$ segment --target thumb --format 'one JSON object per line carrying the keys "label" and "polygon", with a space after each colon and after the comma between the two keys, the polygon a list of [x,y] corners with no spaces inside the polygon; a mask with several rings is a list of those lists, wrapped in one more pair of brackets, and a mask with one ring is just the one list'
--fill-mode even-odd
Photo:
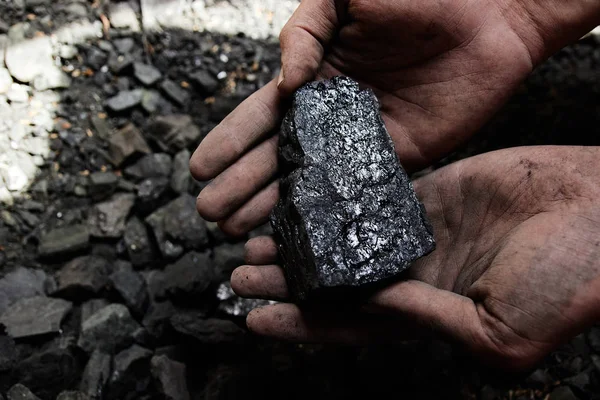
{"label": "thumb", "polygon": [[303,0],[295,12],[282,30],[279,38],[282,52],[282,65],[277,87],[283,95],[289,95],[303,84],[313,79],[319,69],[324,53],[324,48],[331,40],[338,26],[339,22],[336,4],[340,4],[340,0]]}

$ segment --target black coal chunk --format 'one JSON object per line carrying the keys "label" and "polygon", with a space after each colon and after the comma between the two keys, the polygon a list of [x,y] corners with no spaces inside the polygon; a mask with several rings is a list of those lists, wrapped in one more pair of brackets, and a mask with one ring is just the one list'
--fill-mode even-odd
{"label": "black coal chunk", "polygon": [[397,157],[393,143],[380,116],[379,103],[371,90],[361,91],[357,83],[348,78],[338,77],[328,81],[309,83],[296,92],[292,107],[284,119],[280,138],[279,161],[283,176],[280,187],[280,200],[274,210],[271,220],[290,290],[297,301],[305,301],[315,294],[338,288],[356,288],[396,276],[410,266],[412,262],[434,250],[435,244],[431,227],[426,218],[425,211]]}

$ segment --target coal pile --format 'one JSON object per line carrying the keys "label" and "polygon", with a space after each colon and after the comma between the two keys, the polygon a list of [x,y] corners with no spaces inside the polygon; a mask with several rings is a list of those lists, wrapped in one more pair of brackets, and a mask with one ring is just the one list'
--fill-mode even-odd
{"label": "coal pile", "polygon": [[[278,343],[249,335],[244,326],[244,315],[265,301],[240,299],[226,282],[232,269],[243,262],[243,241],[226,239],[213,224],[204,222],[195,211],[195,197],[204,184],[192,181],[187,164],[191,153],[206,134],[243,99],[279,74],[279,50],[275,42],[173,28],[156,33],[142,31],[139,1],[19,0],[0,4],[0,398],[41,400],[132,399],[270,399],[407,397],[439,398],[586,399],[600,392],[600,328],[585,333],[552,355],[536,370],[507,381],[494,380],[458,351],[445,343],[427,341],[372,348],[345,348]],[[563,96],[594,72],[599,60],[600,46],[593,38],[568,50],[535,74],[517,98],[518,103],[536,104],[558,118],[577,100]],[[597,86],[588,85],[585,107],[597,107]],[[524,126],[521,119],[515,126],[535,127],[541,114],[533,111]],[[558,70],[575,71],[575,83]],[[531,135],[548,133],[530,128]],[[470,147],[469,152],[479,151],[485,146]]]}

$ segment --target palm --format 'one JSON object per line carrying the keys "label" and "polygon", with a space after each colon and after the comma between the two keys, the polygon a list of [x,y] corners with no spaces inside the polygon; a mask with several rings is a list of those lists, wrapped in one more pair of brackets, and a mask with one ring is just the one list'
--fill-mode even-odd
{"label": "palm", "polygon": [[[482,357],[514,366],[528,366],[597,316],[597,310],[584,307],[586,296],[595,296],[591,288],[591,281],[600,275],[599,255],[600,213],[597,203],[600,187],[592,178],[597,170],[599,151],[573,148],[524,148],[493,153],[454,164],[417,181],[415,186],[427,209],[434,228],[438,249],[411,267],[410,280],[399,283],[375,295],[374,301],[385,312],[432,323],[436,329],[468,346]],[[240,293],[248,295],[284,295],[282,275],[273,267],[243,267],[232,276],[232,284]],[[265,310],[250,319],[250,326],[260,332],[286,337],[291,329],[271,317],[282,314],[303,319],[302,311],[284,304],[282,309]],[[269,247],[264,244],[249,258],[266,257]],[[311,340],[316,334],[308,329],[306,335],[290,338]],[[369,338],[382,339],[376,323]],[[397,336],[407,328],[403,326],[395,331]],[[351,331],[351,323],[342,330]],[[260,277],[260,285],[253,277]]]}

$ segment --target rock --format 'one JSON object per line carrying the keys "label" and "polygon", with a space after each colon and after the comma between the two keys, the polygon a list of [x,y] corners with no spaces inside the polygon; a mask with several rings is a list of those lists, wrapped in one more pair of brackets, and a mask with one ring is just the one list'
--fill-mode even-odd
{"label": "rock", "polygon": [[102,238],[118,238],[122,236],[125,230],[125,222],[129,213],[135,202],[135,195],[126,193],[117,193],[110,200],[94,205],[88,217],[88,225],[92,236]]}
{"label": "rock", "polygon": [[61,46],[59,51],[59,55],[62,59],[69,60],[74,59],[79,53],[77,47],[70,45],[65,45]]}
{"label": "rock", "polygon": [[151,86],[153,85],[162,78],[162,73],[156,68],[154,66],[136,62],[134,65],[134,76],[143,84],[147,86]]}
{"label": "rock", "polygon": [[202,319],[201,314],[190,312],[182,312],[172,316],[171,320],[171,324],[176,331],[187,336],[191,336],[203,344],[211,345],[218,344],[236,342],[244,335],[244,331],[234,323],[228,320],[212,319]]}
{"label": "rock", "polygon": [[8,70],[4,68],[0,68],[0,94],[4,94],[8,92],[11,88],[13,81],[9,71]]}
{"label": "rock", "polygon": [[186,365],[170,359],[164,355],[161,356],[154,356],[151,360],[151,373],[157,384],[159,392],[168,400],[189,400],[190,396],[187,388],[186,377]]}
{"label": "rock", "polygon": [[[107,141],[110,137],[112,132],[110,127],[106,119],[106,118],[100,116],[96,114],[92,114],[90,117],[90,121],[94,129],[94,133],[98,135],[102,139]],[[109,172],[104,172],[105,174]],[[98,173],[104,173],[100,172]]]}
{"label": "rock", "polygon": [[122,112],[130,109],[140,104],[142,100],[143,92],[142,90],[137,89],[130,91],[121,91],[115,96],[107,100],[106,105],[111,111],[118,112]]}
{"label": "rock", "polygon": [[553,390],[551,394],[549,395],[548,399],[551,400],[576,400],[578,399],[573,393],[569,387],[565,386],[560,386]]}
{"label": "rock", "polygon": [[133,66],[135,60],[133,58],[130,54],[123,55],[119,55],[112,53],[108,60],[108,66],[111,72],[117,75],[128,74],[131,70]]}
{"label": "rock", "polygon": [[97,71],[101,69],[106,64],[108,59],[108,55],[103,51],[93,46],[88,49],[86,56],[85,61],[89,67]]}
{"label": "rock", "polygon": [[245,264],[245,248],[244,243],[239,243],[233,244],[225,243],[214,248],[214,254],[215,268],[219,275],[224,280],[228,280],[230,277],[233,270],[240,266]]}
{"label": "rock", "polygon": [[536,386],[544,387],[551,384],[553,380],[552,376],[546,371],[542,369],[538,369],[531,373],[530,375],[527,379],[527,381],[531,384],[538,385]]}
{"label": "rock", "polygon": [[67,75],[61,70],[57,67],[47,67],[43,72],[35,77],[33,81],[33,86],[35,90],[42,91],[51,89],[55,89],[68,88],[71,83],[71,78]]}
{"label": "rock", "polygon": [[14,340],[10,337],[6,335],[2,334],[0,337],[0,372],[7,371],[11,370],[15,365],[18,359],[18,355],[16,345]]}
{"label": "rock", "polygon": [[13,338],[19,338],[60,332],[62,319],[72,310],[72,304],[66,300],[49,298],[42,296],[28,298],[19,300],[7,309],[0,318],[0,322],[5,326],[8,334]]}
{"label": "rock", "polygon": [[209,231],[209,236],[217,243],[221,243],[227,240],[227,236],[219,227],[217,222],[212,222],[208,221],[206,222],[208,233]]}
{"label": "rock", "polygon": [[208,253],[189,252],[176,262],[167,266],[165,270],[165,289],[167,294],[175,300],[188,301],[192,302],[199,299],[204,292],[208,289],[212,282],[214,274],[214,268],[213,263]]}
{"label": "rock", "polygon": [[589,330],[588,337],[588,343],[589,345],[596,353],[600,354],[600,327],[594,327]]}
{"label": "rock", "polygon": [[81,305],[81,321],[85,321],[95,313],[101,309],[111,304],[106,300],[102,298],[98,298],[96,299],[92,299],[85,302]]}
{"label": "rock", "polygon": [[6,92],[7,99],[13,103],[24,103],[28,102],[29,98],[29,88],[25,85],[21,85],[16,83],[12,83],[7,93]]}
{"label": "rock", "polygon": [[583,393],[585,393],[588,388],[590,384],[590,377],[588,371],[584,371],[576,375],[563,380],[563,382],[567,384],[571,387]]}
{"label": "rock", "polygon": [[173,153],[186,149],[187,147],[200,141],[201,133],[200,129],[193,123],[192,118],[188,115],[174,114],[176,115],[163,116],[157,117],[153,123],[148,128],[148,133],[163,151],[167,151]]}
{"label": "rock", "polygon": [[111,268],[108,261],[101,257],[90,255],[76,258],[69,262],[57,273],[56,277],[58,285],[57,290],[54,295],[74,300],[80,300],[91,297],[103,290],[108,282],[108,277]]}
{"label": "rock", "polygon": [[7,33],[10,27],[5,21],[0,19],[0,34],[4,34]]}
{"label": "rock", "polygon": [[74,17],[83,18],[87,17],[88,13],[88,11],[85,5],[80,3],[75,2],[66,6],[65,9],[66,12]]}
{"label": "rock", "polygon": [[244,317],[248,315],[250,311],[256,308],[274,304],[275,302],[266,300],[241,298],[235,294],[229,282],[224,282],[219,287],[217,291],[217,297],[220,301],[218,310],[232,317]]}
{"label": "rock", "polygon": [[143,137],[137,128],[133,124],[129,124],[114,134],[113,134],[109,141],[109,153],[114,165],[119,166],[126,160],[133,155],[141,153],[146,154],[151,153],[151,150]]}
{"label": "rock", "polygon": [[113,287],[119,294],[129,308],[137,315],[143,315],[146,309],[148,302],[148,293],[146,287],[146,283],[142,276],[133,270],[129,265],[125,264],[118,268],[114,273],[110,275],[110,281]]}
{"label": "rock", "polygon": [[208,72],[203,70],[198,70],[189,75],[190,80],[197,86],[204,95],[211,95],[215,93],[219,87],[219,83],[217,79]]}
{"label": "rock", "polygon": [[75,391],[65,391],[60,393],[56,400],[90,400],[89,396],[81,392]]}
{"label": "rock", "polygon": [[135,46],[135,42],[133,38],[127,37],[124,38],[114,39],[113,43],[117,51],[121,54],[128,54],[132,51]]}
{"label": "rock", "polygon": [[360,91],[357,83],[347,78],[338,77],[328,81],[307,84],[296,92],[293,105],[283,122],[280,138],[280,166],[283,177],[280,188],[281,197],[273,212],[271,219],[291,294],[298,301],[305,301],[314,294],[336,288],[351,288],[361,286],[395,276],[410,266],[412,262],[434,250],[435,244],[431,227],[426,218],[424,208],[417,198],[409,178],[401,167],[392,142],[379,113],[379,103],[371,91]]}
{"label": "rock", "polygon": [[52,56],[52,44],[49,37],[45,36],[22,41],[18,43],[13,43],[6,49],[5,62],[8,69],[13,77],[20,82],[28,83],[33,81],[39,75],[43,75],[46,70],[54,68],[54,64]]}
{"label": "rock", "polygon": [[82,378],[79,387],[79,389],[93,400],[100,400],[104,398],[105,388],[111,373],[112,356],[97,350],[92,353],[92,354],[83,372]]}
{"label": "rock", "polygon": [[140,32],[140,24],[134,11],[129,3],[125,2],[118,3],[109,3],[109,17],[111,26],[118,29],[127,29],[133,32]]}
{"label": "rock", "polygon": [[207,246],[209,242],[205,222],[197,213],[195,207],[195,198],[188,194],[184,194],[156,211],[145,220],[151,227],[162,254],[166,257],[170,255],[169,247],[175,245],[179,244],[186,249],[201,249]]}
{"label": "rock", "polygon": [[176,310],[170,301],[163,301],[161,302],[152,302],[147,311],[143,319],[142,324],[153,337],[158,340],[165,334],[170,327],[170,317],[175,314]]}
{"label": "rock", "polygon": [[172,166],[172,161],[170,155],[163,153],[154,153],[142,157],[139,161],[125,169],[125,173],[127,177],[138,180],[155,177],[167,177],[171,174]]}
{"label": "rock", "polygon": [[101,194],[109,196],[114,192],[118,184],[119,180],[114,172],[96,172],[89,175],[89,181],[88,190],[90,195],[96,195]]}
{"label": "rock", "polygon": [[176,83],[172,81],[167,79],[162,82],[158,87],[163,91],[166,96],[178,105],[182,107],[188,103],[189,99],[189,95],[186,90]]}
{"label": "rock", "polygon": [[139,397],[131,397],[131,394],[138,393],[142,393],[149,384],[149,365],[152,355],[151,351],[135,344],[115,356],[113,371],[109,383],[109,393],[108,398],[115,399],[122,399],[126,398],[135,399]]}
{"label": "rock", "polygon": [[127,222],[124,240],[129,257],[129,258],[134,267],[141,267],[155,260],[155,252],[146,227],[137,217],[133,217]]}
{"label": "rock", "polygon": [[162,97],[157,91],[153,90],[144,90],[142,97],[141,106],[147,113],[152,114],[157,111],[162,102],[165,101]]}
{"label": "rock", "polygon": [[192,182],[191,174],[189,170],[189,161],[192,154],[186,149],[179,151],[175,156],[173,160],[173,172],[172,172],[170,184],[173,191],[179,194],[187,193]]}
{"label": "rock", "polygon": [[10,389],[7,393],[7,400],[40,400],[39,397],[35,396],[28,388],[21,384],[16,384],[10,388]]}
{"label": "rock", "polygon": [[160,270],[152,270],[148,271],[145,271],[142,273],[146,282],[148,290],[150,297],[153,301],[162,301],[165,297],[165,275],[164,271]]}
{"label": "rock", "polygon": [[81,334],[77,345],[89,353],[96,349],[111,354],[131,344],[132,340],[132,334],[140,327],[137,323],[131,316],[130,312],[124,305],[118,304],[112,304],[98,311],[82,323]]}
{"label": "rock", "polygon": [[38,249],[40,256],[45,257],[49,257],[71,253],[88,248],[89,242],[89,232],[86,226],[80,225],[72,225],[65,227],[55,229],[42,236]]}
{"label": "rock", "polygon": [[13,271],[6,274],[0,281],[0,315],[4,313],[7,308],[16,301],[37,296],[45,296],[48,289],[54,287],[54,282],[48,277],[44,271],[18,267]]}

